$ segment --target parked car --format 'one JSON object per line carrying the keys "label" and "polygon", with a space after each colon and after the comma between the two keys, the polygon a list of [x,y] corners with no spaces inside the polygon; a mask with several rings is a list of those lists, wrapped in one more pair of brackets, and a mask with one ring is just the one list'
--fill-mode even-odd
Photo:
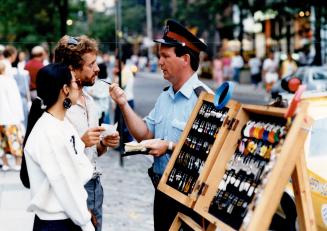
{"label": "parked car", "polygon": [[[290,76],[284,77],[290,79],[295,78],[299,79],[302,83],[302,84],[306,85],[306,90],[326,91],[327,89],[327,67],[325,66],[308,66],[304,67],[300,67],[295,73]],[[272,98],[275,98],[282,93],[286,93],[287,92],[282,86],[282,80],[278,80],[274,85],[272,89],[271,94]]]}

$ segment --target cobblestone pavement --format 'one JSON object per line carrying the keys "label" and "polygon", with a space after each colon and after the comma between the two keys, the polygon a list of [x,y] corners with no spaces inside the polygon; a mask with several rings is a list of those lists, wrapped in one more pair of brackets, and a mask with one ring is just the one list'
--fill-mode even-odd
{"label": "cobblestone pavement", "polygon": [[104,216],[103,231],[149,231],[153,230],[153,220],[152,213],[154,190],[150,180],[147,175],[147,169],[151,166],[152,160],[143,155],[137,155],[124,158],[124,167],[121,167],[119,163],[119,153],[111,151],[99,159],[99,165],[104,170],[101,179],[105,195],[103,208]]}

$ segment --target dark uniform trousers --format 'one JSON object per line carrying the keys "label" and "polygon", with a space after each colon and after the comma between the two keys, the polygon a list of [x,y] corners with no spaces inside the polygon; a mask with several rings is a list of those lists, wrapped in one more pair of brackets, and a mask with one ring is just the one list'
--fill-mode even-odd
{"label": "dark uniform trousers", "polygon": [[181,212],[190,217],[201,226],[205,225],[206,226],[209,224],[199,215],[193,210],[187,207],[168,196],[160,191],[156,189],[155,191],[154,206],[154,230],[157,231],[168,231],[170,227],[174,220],[174,219],[178,212]]}
{"label": "dark uniform trousers", "polygon": [[33,228],[33,231],[82,231],[82,229],[80,227],[73,223],[71,219],[57,220],[41,220],[36,214],[35,216]]}

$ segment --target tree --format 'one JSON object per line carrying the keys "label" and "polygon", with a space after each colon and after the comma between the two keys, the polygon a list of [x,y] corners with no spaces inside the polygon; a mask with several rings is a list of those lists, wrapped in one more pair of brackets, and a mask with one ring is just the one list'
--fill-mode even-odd
{"label": "tree", "polygon": [[95,12],[93,16],[93,21],[89,26],[89,33],[88,33],[92,38],[96,38],[100,43],[100,49],[104,51],[114,50],[115,48],[115,16],[113,15],[106,15],[105,13],[101,12]]}
{"label": "tree", "polygon": [[33,46],[42,42],[47,41],[48,43],[52,43],[60,37],[60,24],[58,20],[60,12],[57,6],[58,1],[52,0],[47,1],[47,4],[44,4],[44,1],[40,0],[31,1],[27,0],[13,1],[15,0],[7,0],[5,1],[1,1],[0,14],[0,38],[2,43],[14,43],[18,47],[30,49]]}

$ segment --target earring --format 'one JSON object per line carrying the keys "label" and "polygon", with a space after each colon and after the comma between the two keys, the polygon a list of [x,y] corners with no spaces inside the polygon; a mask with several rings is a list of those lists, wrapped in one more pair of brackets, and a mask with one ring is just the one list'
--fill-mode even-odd
{"label": "earring", "polygon": [[65,109],[69,109],[72,105],[71,99],[67,97],[66,97],[63,102],[63,106]]}

